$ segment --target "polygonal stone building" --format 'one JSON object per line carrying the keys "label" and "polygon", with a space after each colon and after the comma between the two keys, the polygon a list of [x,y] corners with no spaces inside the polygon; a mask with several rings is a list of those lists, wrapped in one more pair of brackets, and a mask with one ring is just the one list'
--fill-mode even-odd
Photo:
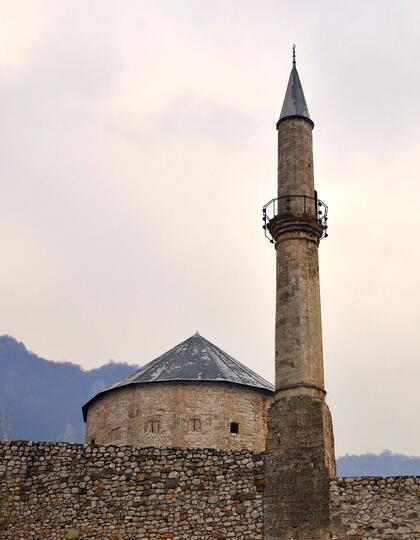
{"label": "polygonal stone building", "polygon": [[104,444],[190,448],[201,447],[223,449],[246,449],[260,451],[264,450],[267,431],[267,410],[273,391],[273,386],[264,379],[201,336],[196,334],[139,369],[129,376],[97,394],[83,408],[84,419],[87,423],[86,442],[94,444]]}

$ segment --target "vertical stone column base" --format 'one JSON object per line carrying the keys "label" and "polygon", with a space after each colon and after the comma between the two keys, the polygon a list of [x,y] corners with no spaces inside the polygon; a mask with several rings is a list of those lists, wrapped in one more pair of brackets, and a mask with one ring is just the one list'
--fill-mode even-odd
{"label": "vertical stone column base", "polygon": [[317,395],[278,395],[268,412],[268,434],[265,461],[264,520],[265,540],[324,540],[332,538],[330,530],[329,479],[335,476],[334,447],[331,414],[320,391]]}

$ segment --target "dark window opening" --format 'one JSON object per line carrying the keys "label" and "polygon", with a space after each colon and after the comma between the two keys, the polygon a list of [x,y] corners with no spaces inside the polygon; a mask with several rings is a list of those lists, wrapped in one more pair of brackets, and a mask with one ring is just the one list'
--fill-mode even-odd
{"label": "dark window opening", "polygon": [[239,423],[233,422],[230,425],[230,432],[233,434],[239,434]]}
{"label": "dark window opening", "polygon": [[90,444],[95,445],[96,444],[96,440],[94,437],[92,440],[91,438]]}
{"label": "dark window opening", "polygon": [[195,431],[196,432],[201,431],[201,420],[199,419],[190,419],[189,422],[189,426],[191,431]]}
{"label": "dark window opening", "polygon": [[110,433],[110,439],[113,440],[119,440],[121,437],[121,427],[117,427],[117,428],[112,429]]}
{"label": "dark window opening", "polygon": [[145,428],[144,429],[146,433],[151,433],[156,434],[160,433],[161,427],[161,425],[159,421],[149,421],[145,424]]}

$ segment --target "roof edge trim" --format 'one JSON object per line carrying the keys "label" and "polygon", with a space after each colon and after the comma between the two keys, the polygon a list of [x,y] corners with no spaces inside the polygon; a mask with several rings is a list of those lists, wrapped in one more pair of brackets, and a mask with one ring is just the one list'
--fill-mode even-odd
{"label": "roof edge trim", "polygon": [[98,399],[116,390],[131,388],[131,386],[140,386],[152,384],[179,383],[186,383],[188,384],[195,383],[199,384],[212,383],[234,385],[258,391],[264,392],[268,395],[274,395],[275,392],[274,385],[272,390],[261,386],[251,386],[247,384],[224,380],[216,379],[213,380],[209,379],[202,380],[192,379],[168,379],[164,380],[148,381],[134,383],[114,388],[105,389],[94,396],[82,406],[83,419],[86,424],[88,410],[92,403]]}
{"label": "roof edge trim", "polygon": [[276,129],[278,130],[281,123],[287,120],[295,119],[299,119],[304,120],[310,124],[312,128],[313,129],[315,125],[313,121],[309,118],[305,116],[299,115],[288,115],[290,116],[286,116],[279,119],[276,124]]}

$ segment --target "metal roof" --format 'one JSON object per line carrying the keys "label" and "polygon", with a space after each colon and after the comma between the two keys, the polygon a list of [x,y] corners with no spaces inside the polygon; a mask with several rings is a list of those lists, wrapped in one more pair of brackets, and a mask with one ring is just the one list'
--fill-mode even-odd
{"label": "metal roof", "polygon": [[165,381],[203,381],[226,382],[258,388],[270,392],[274,391],[273,385],[223,351],[218,347],[203,337],[198,332],[191,337],[176,346],[137,370],[132,374],[111,386],[101,391],[82,407],[85,421],[88,407],[98,396],[118,388],[136,384],[149,383],[155,383]]}
{"label": "metal roof", "polygon": [[276,127],[278,127],[279,123],[288,118],[294,118],[299,117],[308,120],[313,125],[309,112],[303,90],[295,63],[293,63],[292,71],[291,71],[287,88],[279,120]]}

